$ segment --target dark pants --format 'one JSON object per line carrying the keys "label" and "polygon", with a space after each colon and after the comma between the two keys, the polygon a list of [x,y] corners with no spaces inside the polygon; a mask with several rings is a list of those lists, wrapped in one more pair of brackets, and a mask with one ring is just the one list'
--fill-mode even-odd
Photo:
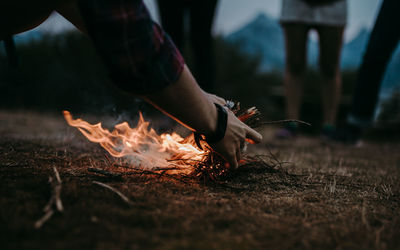
{"label": "dark pants", "polygon": [[185,25],[186,17],[189,17],[190,21],[189,31],[190,39],[190,43],[192,48],[194,59],[194,69],[193,73],[200,86],[207,91],[212,91],[215,80],[215,57],[211,32],[217,0],[158,0],[158,4],[163,28],[170,35],[177,46],[182,52],[183,50],[185,34]]}
{"label": "dark pants", "polygon": [[349,118],[349,122],[353,123],[356,125],[368,125],[372,122],[378,98],[379,91],[387,65],[391,56],[397,45],[400,38],[400,0],[384,0],[377,18],[376,22],[372,31],[362,63],[358,73],[358,77],[353,98],[353,101]]}

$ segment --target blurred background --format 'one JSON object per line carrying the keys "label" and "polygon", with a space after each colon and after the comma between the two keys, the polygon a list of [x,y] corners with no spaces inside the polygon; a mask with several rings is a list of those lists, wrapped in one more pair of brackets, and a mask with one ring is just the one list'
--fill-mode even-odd
{"label": "blurred background", "polygon": [[[58,113],[66,108],[74,113],[84,113],[118,115],[122,113],[135,116],[139,110],[150,113],[156,112],[142,101],[117,89],[110,81],[105,68],[96,53],[89,39],[80,33],[65,19],[55,13],[44,23],[35,29],[15,36],[20,63],[17,69],[9,68],[2,45],[0,51],[0,109],[25,109]],[[280,14],[281,0],[219,0],[213,28],[216,50],[216,93],[226,98],[240,101],[245,106],[257,106],[262,112],[266,120],[285,119],[283,88],[282,81],[284,65],[284,38],[278,19]],[[339,121],[344,119],[351,100],[351,95],[359,65],[373,24],[380,6],[381,0],[349,0],[349,17],[346,29],[341,65],[343,76],[343,96],[340,107]],[[398,47],[388,67],[380,94],[380,101],[376,114],[377,123],[400,123],[400,47]],[[316,71],[318,52],[317,36],[312,32],[308,45],[308,58],[309,68],[302,114],[302,119],[317,125],[321,119],[320,90],[319,77]],[[144,0],[156,22],[160,20],[155,0]],[[193,60],[187,45],[184,54],[187,63],[190,67]]]}

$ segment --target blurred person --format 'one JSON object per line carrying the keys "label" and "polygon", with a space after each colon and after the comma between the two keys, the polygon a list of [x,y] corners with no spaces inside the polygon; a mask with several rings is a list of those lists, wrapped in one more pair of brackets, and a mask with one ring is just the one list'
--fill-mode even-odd
{"label": "blurred person", "polygon": [[[192,50],[194,58],[194,75],[202,89],[208,91],[212,91],[215,83],[215,59],[212,34],[211,34],[217,0],[157,0],[163,29],[169,34],[181,52],[184,51],[186,27],[188,28],[190,46]],[[189,21],[189,25],[186,26],[186,21]]]}
{"label": "blurred person", "polygon": [[384,0],[382,4],[374,26],[372,30],[362,62],[358,72],[358,76],[353,95],[352,103],[345,127],[339,129],[334,135],[334,139],[340,141],[350,143],[356,143],[361,137],[364,130],[370,127],[373,121],[380,88],[387,65],[393,53],[399,42],[400,36],[400,17],[396,15],[400,9],[400,0]]}
{"label": "blurred person", "polygon": [[15,34],[35,27],[45,20],[53,11],[57,11],[70,21],[77,27],[89,35],[108,69],[113,82],[122,89],[139,96],[191,130],[201,134],[213,149],[224,157],[232,169],[236,168],[241,157],[241,149],[244,145],[246,139],[255,142],[260,142],[262,138],[260,134],[238,120],[234,114],[224,106],[225,100],[202,90],[198,85],[177,48],[167,34],[152,20],[144,3],[140,0],[119,1],[111,0],[2,0],[0,6],[0,40]]}
{"label": "blurred person", "polygon": [[[322,136],[328,136],[333,132],[335,127],[337,110],[340,99],[342,83],[340,69],[340,61],[343,38],[343,34],[347,19],[347,0],[283,0],[282,5],[282,9],[280,21],[284,31],[285,39],[286,58],[284,78],[284,84],[286,103],[286,112],[289,119],[299,119],[301,107],[306,66],[307,55],[306,51],[309,31],[314,29],[317,33],[319,38],[319,67],[322,78],[322,91],[323,123]],[[276,134],[278,138],[290,138],[296,135],[298,131],[297,123],[290,123]]]}

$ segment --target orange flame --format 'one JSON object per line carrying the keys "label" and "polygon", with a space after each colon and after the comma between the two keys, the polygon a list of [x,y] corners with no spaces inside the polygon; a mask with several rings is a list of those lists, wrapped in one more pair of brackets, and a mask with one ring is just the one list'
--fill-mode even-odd
{"label": "orange flame", "polygon": [[152,170],[162,168],[171,168],[178,167],[189,172],[191,171],[191,164],[186,164],[190,161],[202,161],[207,152],[197,148],[192,135],[184,139],[179,135],[175,133],[170,134],[166,133],[158,135],[155,130],[149,127],[149,122],[145,121],[141,113],[137,126],[131,129],[127,122],[117,124],[112,132],[102,127],[101,122],[93,125],[81,119],[73,119],[72,115],[67,111],[63,111],[63,115],[69,125],[78,129],[89,141],[98,143],[114,157],[123,157],[129,160],[130,163],[136,167]]}

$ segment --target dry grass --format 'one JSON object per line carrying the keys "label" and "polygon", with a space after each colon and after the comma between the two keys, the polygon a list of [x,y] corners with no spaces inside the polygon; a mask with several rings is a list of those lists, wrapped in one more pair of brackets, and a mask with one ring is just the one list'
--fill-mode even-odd
{"label": "dry grass", "polygon": [[[269,155],[270,150],[282,164],[271,158],[265,159],[268,164],[250,163],[218,182],[204,182],[182,181],[161,173],[152,174],[136,172],[123,165],[111,164],[103,149],[86,141],[79,133],[65,124],[62,117],[24,112],[2,112],[0,114],[0,240],[2,249],[141,249],[146,248],[169,249],[267,249],[315,248],[326,249],[348,248],[359,249],[398,249],[400,245],[400,159],[398,143],[378,144],[371,142],[360,148],[324,144],[315,138],[302,138],[288,142],[277,142],[270,137],[274,130],[270,128],[262,131],[266,138],[263,144],[248,149],[255,155]],[[53,194],[47,178],[54,174],[53,166],[58,168],[62,181],[61,198],[64,210],[62,214],[55,214],[39,229],[34,228],[35,221],[43,215],[43,208]],[[132,203],[128,204],[113,192],[92,182],[100,182],[108,185],[127,197]]]}

